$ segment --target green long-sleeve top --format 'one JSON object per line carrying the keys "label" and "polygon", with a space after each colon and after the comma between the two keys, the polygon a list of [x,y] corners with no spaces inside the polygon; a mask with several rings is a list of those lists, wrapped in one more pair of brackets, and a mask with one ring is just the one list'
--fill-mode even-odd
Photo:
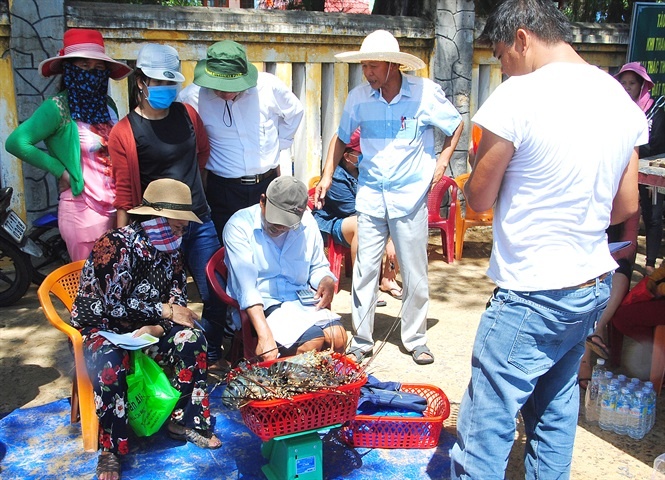
{"label": "green long-sleeve top", "polygon": [[[57,178],[61,177],[65,170],[69,173],[71,189],[74,195],[80,195],[84,187],[84,182],[81,164],[81,152],[78,128],[76,122],[72,120],[69,109],[67,91],[64,90],[53,97],[44,101],[33,115],[16,128],[8,137],[5,144],[7,152],[36,167],[51,173]],[[44,141],[48,149],[48,153],[35,147],[40,141]],[[117,115],[117,110],[109,97],[109,105]]]}

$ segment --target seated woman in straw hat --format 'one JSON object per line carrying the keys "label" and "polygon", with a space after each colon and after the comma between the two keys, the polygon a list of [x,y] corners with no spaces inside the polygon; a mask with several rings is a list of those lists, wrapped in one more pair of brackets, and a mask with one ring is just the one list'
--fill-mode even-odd
{"label": "seated woman in straw hat", "polygon": [[102,480],[119,479],[121,469],[119,456],[128,453],[129,430],[125,410],[129,353],[101,336],[99,331],[109,331],[121,334],[135,332],[135,336],[147,333],[159,338],[159,342],[142,351],[162,365],[174,370],[173,384],[181,393],[168,426],[169,435],[176,439],[189,441],[202,448],[216,449],[222,443],[211,431],[208,395],[206,390],[207,362],[207,343],[202,331],[196,328],[197,314],[187,307],[186,283],[187,279],[180,245],[184,231],[190,221],[201,222],[193,212],[190,189],[184,183],[171,179],[159,179],[150,183],[144,193],[142,204],[127,213],[144,216],[142,220],[109,232],[98,239],[82,271],[80,288],[72,310],[71,324],[82,333],[88,371],[91,375],[100,427],[99,442],[101,451],[97,468],[97,477]]}

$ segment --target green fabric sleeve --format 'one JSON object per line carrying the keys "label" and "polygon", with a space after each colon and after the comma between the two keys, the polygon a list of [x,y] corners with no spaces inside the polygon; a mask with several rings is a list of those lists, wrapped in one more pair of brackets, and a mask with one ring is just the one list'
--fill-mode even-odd
{"label": "green fabric sleeve", "polygon": [[65,169],[64,165],[56,158],[36,147],[38,143],[54,135],[62,125],[62,116],[55,102],[49,99],[43,102],[33,115],[16,128],[7,138],[5,145],[7,151],[18,158],[36,167],[47,171],[59,178],[63,173]]}

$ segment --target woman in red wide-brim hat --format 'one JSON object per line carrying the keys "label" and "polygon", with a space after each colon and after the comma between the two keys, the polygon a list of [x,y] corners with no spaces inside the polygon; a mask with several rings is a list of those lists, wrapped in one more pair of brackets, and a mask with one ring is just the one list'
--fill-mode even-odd
{"label": "woman in red wide-brim hat", "polygon": [[[71,29],[65,32],[63,40],[64,46],[57,55],[41,62],[38,69],[43,77],[62,75],[60,93],[44,101],[31,117],[21,124],[8,138],[5,146],[7,151],[24,161],[53,174],[57,178],[60,195],[58,213],[60,231],[73,261],[87,258],[96,239],[115,226],[115,210],[113,206],[115,190],[107,144],[110,131],[118,119],[117,109],[108,95],[108,79],[120,80],[131,73],[132,68],[107,56],[101,33],[95,30],[83,29]],[[49,151],[45,152],[36,146],[42,140]]]}

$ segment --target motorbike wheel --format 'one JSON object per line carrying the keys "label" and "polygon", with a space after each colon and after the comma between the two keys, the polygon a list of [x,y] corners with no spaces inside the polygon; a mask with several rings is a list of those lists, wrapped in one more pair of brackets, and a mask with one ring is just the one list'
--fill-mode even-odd
{"label": "motorbike wheel", "polygon": [[3,238],[0,238],[0,307],[8,306],[13,304],[23,297],[30,285],[31,279],[31,275],[28,256],[22,252],[15,246]]}
{"label": "motorbike wheel", "polygon": [[35,230],[28,235],[41,249],[43,253],[42,257],[31,257],[32,269],[32,282],[39,286],[43,282],[47,275],[57,268],[70,262],[70,260],[65,243],[58,231],[51,228],[41,228]]}

